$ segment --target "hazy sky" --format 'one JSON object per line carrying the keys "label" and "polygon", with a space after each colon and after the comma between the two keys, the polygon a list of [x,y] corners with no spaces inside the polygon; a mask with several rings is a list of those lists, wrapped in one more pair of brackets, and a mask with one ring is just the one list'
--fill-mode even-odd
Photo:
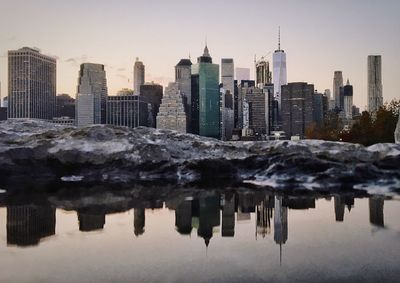
{"label": "hazy sky", "polygon": [[332,89],[333,72],[342,69],[345,81],[348,77],[354,88],[354,103],[363,109],[367,103],[367,55],[381,53],[383,62],[383,90],[385,101],[400,97],[399,83],[400,77],[400,0],[289,0],[285,1],[253,0],[242,1],[236,0],[168,0],[112,0],[0,0],[0,76],[2,96],[7,95],[7,50],[28,46],[41,48],[42,53],[57,56],[57,93],[69,93],[75,97],[79,64],[83,62],[101,63],[106,65],[109,92],[111,96],[124,87],[132,88],[132,71],[135,58],[139,57],[146,65],[146,81],[154,81],[165,85],[174,78],[174,67],[180,58],[192,56],[192,62],[202,53],[206,35],[211,55],[216,64],[224,57],[234,57],[236,67],[247,67],[253,69],[254,54],[265,55],[277,48],[277,29],[281,25],[282,37],[282,47],[287,54],[288,82],[303,81],[314,84],[317,90]]}

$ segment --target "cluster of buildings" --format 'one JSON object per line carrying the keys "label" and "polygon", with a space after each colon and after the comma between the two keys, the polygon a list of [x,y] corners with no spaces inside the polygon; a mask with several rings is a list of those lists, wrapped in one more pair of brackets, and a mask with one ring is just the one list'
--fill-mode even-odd
{"label": "cluster of buildings", "polygon": [[[359,115],[359,109],[353,105],[353,88],[349,81],[344,86],[342,71],[334,71],[332,95],[330,89],[321,93],[314,89],[314,85],[303,82],[287,82],[286,52],[279,47],[272,55],[272,67],[266,56],[254,59],[255,71],[255,80],[250,80],[250,69],[235,68],[233,58],[221,58],[221,65],[214,63],[206,44],[203,54],[194,63],[189,59],[181,59],[175,67],[175,81],[170,83],[165,89],[159,84],[145,82],[145,65],[137,58],[134,64],[134,89],[124,89],[112,96],[108,94],[106,71],[103,64],[81,63],[78,78],[76,99],[66,94],[56,95],[56,59],[42,54],[38,50],[26,47],[8,52],[8,96],[3,99],[3,106],[0,110],[0,119],[17,119],[24,118],[48,120],[54,123],[74,124],[80,127],[96,124],[106,124],[130,127],[144,126],[172,130],[225,140],[248,140],[301,139],[306,138],[306,131],[312,124],[323,126],[326,118],[330,112],[339,115],[345,126],[351,126],[354,118]],[[368,56],[368,110],[375,113],[383,103],[382,91],[381,56]]]}
{"label": "cluster of buildings", "polygon": [[[133,209],[133,234],[137,237],[145,233],[146,217],[146,211],[150,210],[166,208],[175,212],[175,230],[182,235],[192,235],[193,230],[197,230],[197,236],[203,238],[207,247],[217,232],[223,237],[235,237],[235,226],[242,223],[248,223],[254,218],[256,230],[256,237],[267,238],[271,236],[276,244],[283,245],[288,241],[288,210],[304,210],[316,208],[316,198],[311,196],[295,197],[274,195],[263,192],[230,192],[220,194],[201,194],[191,199],[182,195],[151,201],[129,203],[126,209]],[[7,221],[6,225],[8,245],[26,246],[37,245],[41,239],[56,234],[56,208],[48,204],[8,204],[7,209]],[[77,210],[77,219],[79,223],[79,231],[86,232],[102,230],[106,224],[106,216],[107,210],[105,206],[98,205],[93,207],[82,208]],[[379,227],[384,227],[384,196],[371,196],[369,200],[369,220],[372,225]],[[354,206],[354,195],[333,195],[334,212],[336,221],[342,223],[345,219],[345,212],[346,208],[350,211]]]}

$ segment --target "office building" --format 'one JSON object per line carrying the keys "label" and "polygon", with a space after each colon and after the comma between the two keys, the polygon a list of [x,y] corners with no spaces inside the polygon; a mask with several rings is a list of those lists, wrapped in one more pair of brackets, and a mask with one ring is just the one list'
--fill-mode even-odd
{"label": "office building", "polygon": [[313,117],[313,102],[314,86],[306,83],[298,82],[300,83],[290,83],[282,87],[282,126],[283,130],[288,138],[295,136],[299,136],[302,140],[305,136],[305,133],[307,128],[312,125]]}
{"label": "office building", "polygon": [[151,82],[153,83],[146,83],[140,86],[140,99],[145,102],[151,104],[152,110],[152,114],[151,119],[149,122],[148,127],[151,127],[156,128],[156,119],[159,109],[163,95],[163,88],[161,85]]}
{"label": "office building", "polygon": [[324,119],[324,95],[315,91],[314,95],[313,96],[313,121],[316,125],[321,126],[323,125]]}
{"label": "office building", "polygon": [[368,58],[368,110],[371,114],[379,110],[379,108],[383,106],[383,96],[382,73],[382,59],[380,55],[369,55]]}
{"label": "office building", "polygon": [[183,98],[184,107],[186,115],[187,127],[187,132],[191,132],[190,125],[191,127],[191,69],[192,63],[190,59],[181,59],[175,67],[175,82],[178,83],[178,88],[180,91]]}
{"label": "office building", "polygon": [[350,84],[349,80],[347,80],[347,84],[343,87],[343,109],[345,117],[347,120],[351,120],[352,118],[353,99],[353,86],[351,85]]}
{"label": "office building", "polygon": [[143,63],[144,62],[139,61],[139,57],[138,59],[137,57],[134,66],[134,94],[136,95],[140,95],[141,93],[141,88],[140,88],[145,82],[145,67]]}
{"label": "office building", "polygon": [[261,57],[260,60],[256,61],[255,60],[256,78],[256,85],[257,87],[262,89],[265,85],[273,83],[272,82],[272,72],[271,74],[270,69],[269,62],[263,57]]}
{"label": "office building", "polygon": [[234,92],[234,62],[232,58],[225,58],[221,59],[221,80],[222,86],[225,90],[230,92],[232,95]]}
{"label": "office building", "polygon": [[56,59],[42,54],[38,50],[26,47],[8,52],[8,118],[25,118],[51,120],[54,116],[55,112],[56,94]]}
{"label": "office building", "polygon": [[233,100],[233,96],[231,92],[222,88],[222,84],[221,83],[220,94],[220,100],[221,98],[220,105],[221,105],[220,110],[220,116],[221,114],[220,120],[221,140],[231,140],[234,127],[234,117]]}
{"label": "office building", "polygon": [[183,99],[177,83],[169,83],[168,87],[165,88],[165,92],[162,101],[157,117],[157,129],[165,129],[178,131],[186,133],[186,129],[187,125],[186,120],[186,115],[184,107]]}
{"label": "office building", "polygon": [[281,49],[280,38],[280,30],[279,32],[278,48],[273,54],[273,74],[274,94],[274,98],[278,103],[278,107],[280,112],[281,110],[282,105],[281,90],[282,86],[287,84],[287,74],[286,57],[286,53]]}
{"label": "office building", "polygon": [[339,109],[343,109],[341,107],[341,101],[340,96],[341,98],[341,92],[340,90],[343,86],[343,80],[342,71],[336,71],[334,72],[333,85],[333,97],[335,101],[335,108]]}
{"label": "office building", "polygon": [[247,104],[246,106],[248,113],[248,127],[256,138],[257,139],[263,139],[267,133],[266,108],[266,96],[263,90],[255,87],[251,87],[249,88],[245,88],[245,99]]}
{"label": "office building", "polygon": [[207,137],[220,138],[220,104],[219,81],[219,64],[213,64],[207,45],[206,45],[202,56],[198,58],[197,64],[192,65],[192,78],[191,82],[192,94],[192,121],[191,129],[192,133]]}
{"label": "office building", "polygon": [[97,124],[106,124],[106,108],[108,92],[107,88],[106,73],[103,64],[83,63],[80,67],[77,92],[76,107],[76,122],[79,127]]}
{"label": "office building", "polygon": [[[107,101],[107,124],[112,125],[119,126],[123,126],[133,128],[140,126],[148,126],[150,122],[153,118],[152,109],[152,105],[142,100],[141,96],[132,95],[132,92],[120,91],[118,96],[108,96]],[[129,92],[131,94],[124,95]]]}

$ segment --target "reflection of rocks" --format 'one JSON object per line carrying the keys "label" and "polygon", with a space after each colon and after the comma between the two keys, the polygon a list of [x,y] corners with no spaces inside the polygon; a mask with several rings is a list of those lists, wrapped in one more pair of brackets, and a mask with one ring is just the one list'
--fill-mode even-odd
{"label": "reflection of rocks", "polygon": [[298,142],[287,141],[234,143],[226,143],[211,139],[169,131],[144,128],[130,129],[99,125],[78,129],[72,127],[68,128],[35,121],[19,122],[6,121],[0,124],[0,175],[5,177],[0,180],[0,185],[9,189],[12,183],[22,180],[36,184],[39,179],[44,182],[59,181],[63,176],[65,180],[80,180],[84,182],[131,183],[139,181],[148,182],[159,181],[183,184],[194,182],[249,182],[253,184],[295,189],[310,188],[319,191],[337,191],[355,187],[367,190],[377,184],[381,187],[389,190],[397,188],[400,183],[400,144],[380,144],[366,148],[359,145],[321,141],[305,140]]}
{"label": "reflection of rocks", "polygon": [[12,205],[7,207],[7,244],[11,245],[26,246],[38,244],[41,238],[47,237],[55,234],[56,217],[55,210],[56,209],[49,206],[25,205]]}
{"label": "reflection of rocks", "polygon": [[384,227],[384,211],[383,213],[384,205],[384,197],[382,196],[373,196],[369,198],[369,207],[370,223],[377,226],[382,227]]}

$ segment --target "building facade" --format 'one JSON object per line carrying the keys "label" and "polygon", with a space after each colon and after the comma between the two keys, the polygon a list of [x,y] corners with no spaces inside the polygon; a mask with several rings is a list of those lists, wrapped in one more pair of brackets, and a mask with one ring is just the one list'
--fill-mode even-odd
{"label": "building facade", "polygon": [[347,120],[351,120],[353,115],[352,116],[353,104],[353,86],[351,85],[350,84],[349,80],[347,80],[347,84],[343,87],[343,91],[344,105],[343,109],[345,117]]}
{"label": "building facade", "polygon": [[12,119],[17,118],[25,118],[50,120],[55,116],[56,90],[56,59],[42,54],[38,50],[26,47],[16,50],[8,51],[8,118]]}
{"label": "building facade", "polygon": [[132,95],[119,95],[115,96],[109,96],[107,99],[107,124],[112,125],[119,126],[123,126],[133,128],[140,126],[148,126],[149,122],[149,119],[151,119],[152,113],[151,104],[141,100],[140,96]]}
{"label": "building facade", "polygon": [[207,137],[220,138],[220,104],[219,81],[219,64],[212,64],[212,59],[206,46],[204,50],[203,56],[199,57],[197,64],[192,65],[191,88],[192,88],[192,121],[191,129],[192,133]]}
{"label": "building facade", "polygon": [[313,102],[314,86],[306,83],[298,82],[300,83],[290,83],[282,87],[282,127],[287,137],[298,136],[302,139],[305,137],[306,129],[312,124],[313,118]]}
{"label": "building facade", "polygon": [[79,127],[95,124],[106,124],[106,109],[108,92],[107,88],[106,73],[103,65],[90,63],[81,64],[79,75],[77,92],[76,107],[76,122]]}
{"label": "building facade", "polygon": [[157,129],[164,129],[173,130],[186,133],[187,128],[186,115],[184,107],[183,98],[179,89],[178,83],[169,83],[168,87],[165,88],[165,92],[159,110],[157,117]]}
{"label": "building facade", "polygon": [[263,57],[261,57],[261,59],[257,61],[255,61],[256,79],[256,85],[259,89],[264,87],[264,85],[271,84],[272,82],[272,72],[271,74],[270,69],[269,62]]}
{"label": "building facade", "polygon": [[178,89],[180,90],[182,96],[186,115],[187,127],[186,126],[187,132],[191,132],[190,125],[191,127],[191,69],[192,63],[190,59],[181,59],[175,67],[175,81],[178,85]]}
{"label": "building facade", "polygon": [[140,88],[145,82],[145,67],[143,63],[144,62],[139,61],[139,57],[138,59],[137,57],[134,66],[134,94],[136,95],[140,95],[141,88]]}
{"label": "building facade", "polygon": [[371,113],[378,111],[383,104],[383,96],[382,73],[382,59],[380,55],[369,55],[368,58],[368,111]]}
{"label": "building facade", "polygon": [[163,88],[161,85],[154,83],[146,83],[140,86],[140,93],[141,101],[143,101],[152,105],[152,115],[148,125],[150,127],[156,128],[156,119],[159,109],[163,95]]}
{"label": "building facade", "polygon": [[336,71],[334,72],[333,85],[333,97],[335,101],[335,108],[340,109],[342,109],[341,104],[341,92],[340,90],[343,86],[343,78],[342,71]]}

